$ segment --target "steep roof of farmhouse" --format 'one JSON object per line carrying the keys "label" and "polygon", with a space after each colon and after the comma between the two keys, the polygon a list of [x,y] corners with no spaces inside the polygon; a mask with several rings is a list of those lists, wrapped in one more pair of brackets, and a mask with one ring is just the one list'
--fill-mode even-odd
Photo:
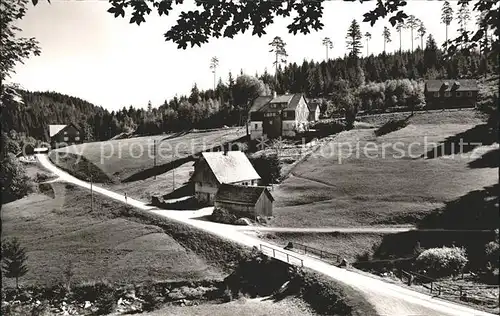
{"label": "steep roof of farmhouse", "polygon": [[271,201],[275,201],[271,194],[266,187],[258,186],[244,186],[238,185],[222,184],[219,188],[217,192],[215,197],[215,201],[222,202],[226,201],[226,202],[238,204],[254,206],[262,194],[263,192],[268,196]]}
{"label": "steep roof of farmhouse", "polygon": [[69,125],[49,125],[49,136],[51,137],[57,134],[67,126]]}
{"label": "steep roof of farmhouse", "polygon": [[260,179],[260,177],[244,153],[240,151],[228,151],[225,155],[224,152],[203,152],[202,156],[205,160],[215,176],[220,183],[231,183],[243,181]]}
{"label": "steep roof of farmhouse", "polygon": [[254,101],[250,110],[250,112],[257,111],[270,102],[273,98],[272,96],[258,96]]}
{"label": "steep roof of farmhouse", "polygon": [[[273,98],[266,104],[255,111],[265,112],[269,111],[290,110],[295,110],[297,107],[302,96],[302,94],[299,93],[295,94],[280,95]],[[285,103],[288,104],[284,107],[276,108],[270,105],[275,104],[279,104],[281,103]]]}
{"label": "steep roof of farmhouse", "polygon": [[446,79],[444,80],[430,80],[426,81],[426,90],[432,92],[443,91],[479,91],[478,85],[476,80],[472,79]]}
{"label": "steep roof of farmhouse", "polygon": [[281,95],[277,96],[270,101],[270,103],[289,103],[293,96],[294,95],[287,94],[285,95]]}

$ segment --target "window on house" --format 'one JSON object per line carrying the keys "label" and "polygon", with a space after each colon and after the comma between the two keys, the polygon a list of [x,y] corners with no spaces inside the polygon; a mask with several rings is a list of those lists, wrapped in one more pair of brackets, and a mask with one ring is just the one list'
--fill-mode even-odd
{"label": "window on house", "polygon": [[462,93],[457,91],[456,93],[456,97],[461,97],[462,95]]}
{"label": "window on house", "polygon": [[258,124],[255,124],[255,129],[258,129]]}
{"label": "window on house", "polygon": [[64,137],[64,141],[68,141],[70,139],[68,137]]}
{"label": "window on house", "polygon": [[468,91],[467,94],[468,97],[472,97],[473,96],[472,91]]}
{"label": "window on house", "polygon": [[78,137],[77,135],[75,138],[75,141],[79,141],[80,139],[79,135]]}
{"label": "window on house", "polygon": [[64,131],[64,135],[67,135],[67,131]]}
{"label": "window on house", "polygon": [[446,91],[444,95],[446,96],[444,97],[450,97],[451,96],[451,92],[450,91]]}
{"label": "window on house", "polygon": [[437,91],[435,92],[434,93],[434,97],[439,97],[439,92]]}

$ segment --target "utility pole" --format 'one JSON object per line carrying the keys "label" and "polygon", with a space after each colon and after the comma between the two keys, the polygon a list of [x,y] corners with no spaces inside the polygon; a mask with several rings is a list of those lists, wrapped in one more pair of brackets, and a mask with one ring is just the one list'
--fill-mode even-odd
{"label": "utility pole", "polygon": [[91,209],[92,213],[94,208],[93,207],[94,202],[93,204],[93,184],[92,175],[90,175],[90,183],[91,199]]}
{"label": "utility pole", "polygon": [[157,160],[156,155],[156,138],[154,141],[154,178],[156,181],[156,158]]}

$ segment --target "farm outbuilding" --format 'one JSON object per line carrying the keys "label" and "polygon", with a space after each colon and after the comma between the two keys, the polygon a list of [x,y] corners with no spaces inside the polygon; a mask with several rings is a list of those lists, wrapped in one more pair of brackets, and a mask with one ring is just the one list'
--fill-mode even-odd
{"label": "farm outbuilding", "polygon": [[49,125],[49,134],[51,146],[55,148],[62,146],[67,146],[69,145],[82,143],[82,138],[79,129],[73,124],[71,123],[67,125]]}
{"label": "farm outbuilding", "polygon": [[240,151],[226,151],[222,152],[203,152],[200,158],[194,165],[194,172],[191,177],[190,181],[194,182],[195,190],[195,196],[198,201],[205,204],[213,205],[215,195],[221,184],[235,184],[247,186],[257,186],[260,179],[260,177],[245,154]]}
{"label": "farm outbuilding", "polygon": [[254,219],[258,216],[263,217],[268,217],[272,216],[272,210],[274,199],[273,197],[267,188],[262,186],[246,186],[226,184],[221,184],[215,196],[215,207],[225,209],[232,214],[239,218],[244,217]]}
{"label": "farm outbuilding", "polygon": [[477,80],[471,79],[446,79],[442,80],[426,80],[424,93],[426,101],[426,108],[431,109],[458,108],[474,107],[476,106],[479,90]]}

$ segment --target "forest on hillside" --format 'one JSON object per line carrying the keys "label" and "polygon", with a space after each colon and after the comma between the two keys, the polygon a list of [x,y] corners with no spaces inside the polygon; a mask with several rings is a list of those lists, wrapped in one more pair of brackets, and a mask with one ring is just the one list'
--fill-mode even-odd
{"label": "forest on hillside", "polygon": [[[288,93],[303,93],[310,99],[318,99],[322,104],[322,114],[326,117],[336,113],[356,112],[362,110],[372,110],[376,108],[405,105],[414,105],[423,102],[422,89],[424,79],[459,78],[479,78],[498,69],[498,59],[488,58],[479,52],[460,52],[448,58],[436,44],[433,37],[429,34],[423,50],[419,47],[414,50],[358,57],[351,54],[342,57],[319,62],[304,60],[303,64],[291,63],[276,67],[276,77],[266,72],[252,76],[240,73],[235,79],[231,73],[226,80],[219,79],[214,89],[202,91],[194,85],[189,95],[178,96],[154,106],[150,102],[145,109],[126,104],[121,110],[111,112],[82,99],[53,92],[38,92],[22,91],[21,95],[24,105],[6,103],[0,115],[2,122],[2,132],[14,131],[41,140],[48,140],[48,125],[74,123],[83,131],[85,139],[89,141],[106,140],[120,133],[136,133],[142,135],[154,134],[199,128],[214,128],[224,126],[243,125],[246,121],[249,106],[254,98],[259,95],[269,95],[273,90],[279,94]],[[394,90],[394,96],[386,95],[388,102],[383,101],[367,105],[363,100],[363,91],[373,88],[373,82],[404,87]]]}

